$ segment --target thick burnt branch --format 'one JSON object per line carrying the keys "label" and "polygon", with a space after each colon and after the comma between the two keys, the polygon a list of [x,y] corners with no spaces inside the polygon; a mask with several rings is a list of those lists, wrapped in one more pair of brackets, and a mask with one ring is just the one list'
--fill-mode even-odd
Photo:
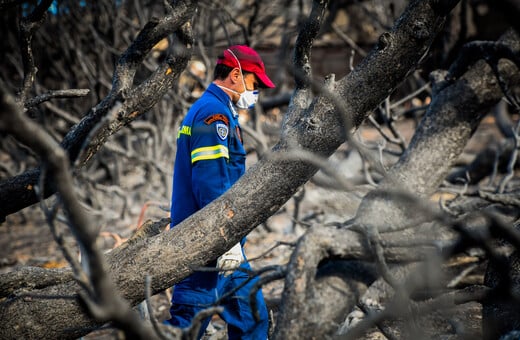
{"label": "thick burnt branch", "polygon": [[318,33],[324,18],[324,13],[329,1],[313,1],[313,5],[312,10],[308,18],[303,25],[297,38],[293,53],[294,77],[296,85],[295,91],[291,99],[289,109],[293,113],[286,116],[291,117],[298,117],[300,112],[308,107],[311,99],[311,90],[310,86],[312,81],[312,70],[310,62],[311,58],[312,45]]}
{"label": "thick burnt branch", "polygon": [[[300,240],[291,258],[285,283],[285,288],[276,331],[276,338],[283,339],[298,339],[307,334],[323,335],[323,325],[329,321],[321,318],[319,293],[316,287],[316,276],[319,264],[326,261],[342,259],[347,260],[374,261],[374,255],[370,246],[362,234],[343,228],[334,228],[319,226],[314,226]],[[393,232],[382,235],[382,240],[384,256],[388,263],[406,263],[426,260],[436,248],[449,248],[456,240],[456,234],[450,232],[445,229],[431,230],[431,226],[423,224],[417,232]],[[345,289],[342,293],[341,303],[336,303],[336,318],[341,317],[340,313],[351,309],[356,303],[363,292]],[[356,285],[367,278],[358,277],[347,283],[347,287]]]}
{"label": "thick burnt branch", "polygon": [[319,31],[324,18],[325,10],[328,4],[328,1],[313,1],[313,7],[308,19],[306,21],[301,29],[297,39],[294,51],[294,61],[296,89],[304,89],[309,87],[312,76],[312,71],[310,63],[312,47],[313,42]]}
{"label": "thick burnt branch", "polygon": [[191,56],[192,38],[191,33],[191,24],[187,21],[175,32],[178,36],[177,43],[171,55],[167,56],[165,60],[146,81],[134,88],[128,91],[127,97],[123,102],[121,109],[118,110],[117,116],[102,122],[101,126],[97,126],[94,136],[85,141],[87,144],[79,160],[80,164],[86,164],[92,157],[105,143],[108,138],[125,126],[129,125],[132,121],[139,117],[149,110],[171,87],[174,81],[182,70],[181,66],[186,66]]}
{"label": "thick burnt branch", "polygon": [[[513,62],[518,66],[520,66],[520,56],[518,52],[511,49],[508,43],[483,41],[475,41],[465,45],[456,61],[450,66],[448,77],[447,75],[448,82],[453,79],[457,79],[461,75],[478,60],[486,60],[494,70],[500,59],[504,58]],[[497,77],[500,81],[500,73],[497,72]],[[509,95],[506,91],[504,95]]]}
{"label": "thick burnt branch", "polygon": [[[364,227],[370,232],[384,233],[419,225],[424,222],[431,221],[434,215],[424,213],[424,209],[417,209],[410,200],[401,199],[396,194],[408,192],[411,197],[427,198],[435,191],[464,148],[484,113],[501,99],[503,94],[492,69],[484,61],[477,63],[453,84],[436,93],[430,108],[418,127],[409,147],[399,160],[389,171],[377,189],[371,192],[363,199],[352,224]],[[326,255],[331,256],[332,250],[325,251],[322,244],[327,246],[334,245],[328,238],[337,239],[341,231],[331,232],[332,236],[322,239],[312,236],[313,232],[302,241],[305,247],[296,249],[292,258],[283,301],[279,334],[281,339],[296,333],[302,335],[309,331],[306,326],[310,321],[296,318],[294,312],[305,305],[310,306],[310,297],[306,287],[310,287],[318,264]],[[519,84],[518,68],[511,62],[504,61],[500,65],[500,72],[510,85]],[[502,42],[514,51],[520,50],[520,42],[515,34],[507,34]],[[410,229],[411,237],[421,234],[417,230]],[[290,327],[284,328],[284,323],[291,323]]]}
{"label": "thick burnt branch", "polygon": [[[485,61],[479,61],[458,80],[436,93],[428,110],[417,129],[407,150],[390,170],[378,188],[382,190],[399,188],[425,198],[433,194],[455,162],[484,115],[502,98],[503,94],[493,71]],[[373,225],[381,232],[418,224],[422,220],[406,207],[397,208],[396,202],[391,203],[389,198],[375,190],[367,195],[357,212],[358,222],[364,225]],[[503,60],[498,64],[501,73],[511,86],[517,85],[520,80],[518,70],[514,63]],[[511,31],[502,40],[514,51],[520,51],[520,44],[516,36]],[[380,212],[376,215],[370,214],[372,210]]]}
{"label": "thick burnt branch", "polygon": [[[446,15],[459,1],[411,1],[404,13],[397,21],[393,29],[380,36],[378,44],[349,75],[337,83],[336,92],[340,98],[348,98],[344,115],[346,121],[352,121],[351,126],[356,127],[385,99],[395,90],[395,84],[399,83],[415,70],[429,50],[431,43],[443,26]],[[365,93],[371,93],[371,97],[366,97]]]}
{"label": "thick burnt branch", "polygon": [[16,271],[0,275],[0,298],[4,298],[18,290],[22,289],[29,290],[40,289],[52,285],[73,280],[72,272],[68,269],[45,269],[38,267],[26,267]]}

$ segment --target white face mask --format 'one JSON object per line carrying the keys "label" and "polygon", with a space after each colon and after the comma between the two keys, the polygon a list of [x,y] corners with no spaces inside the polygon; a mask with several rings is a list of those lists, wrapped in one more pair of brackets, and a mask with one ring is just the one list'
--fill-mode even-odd
{"label": "white face mask", "polygon": [[258,90],[248,91],[250,90],[245,90],[244,92],[240,93],[236,91],[226,87],[220,85],[216,85],[221,88],[222,88],[239,95],[239,99],[235,104],[236,107],[242,109],[246,109],[253,108],[256,103],[258,99]]}
{"label": "white face mask", "polygon": [[239,67],[240,73],[242,77],[242,81],[244,88],[244,92],[240,93],[236,91],[226,88],[226,89],[240,95],[239,99],[235,105],[241,109],[246,109],[253,108],[258,100],[259,90],[247,90],[245,82],[243,73],[242,72],[241,65],[238,59],[232,51],[229,48],[228,50],[233,56],[237,62]]}
{"label": "white face mask", "polygon": [[236,106],[241,109],[244,109],[253,108],[256,103],[258,99],[258,90],[248,91],[250,90],[245,90],[244,92],[240,94],[239,100],[237,101]]}

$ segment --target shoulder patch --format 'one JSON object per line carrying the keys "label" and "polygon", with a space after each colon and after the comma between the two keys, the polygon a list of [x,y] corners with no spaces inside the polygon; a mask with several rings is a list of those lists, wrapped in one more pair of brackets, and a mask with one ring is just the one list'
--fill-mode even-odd
{"label": "shoulder patch", "polygon": [[225,140],[227,137],[229,133],[229,129],[227,125],[221,123],[217,123],[216,126],[217,135],[218,135],[221,140]]}
{"label": "shoulder patch", "polygon": [[227,126],[229,126],[229,121],[227,117],[223,114],[218,113],[211,116],[210,116],[204,120],[205,123],[209,125],[217,121],[221,121],[222,122]]}

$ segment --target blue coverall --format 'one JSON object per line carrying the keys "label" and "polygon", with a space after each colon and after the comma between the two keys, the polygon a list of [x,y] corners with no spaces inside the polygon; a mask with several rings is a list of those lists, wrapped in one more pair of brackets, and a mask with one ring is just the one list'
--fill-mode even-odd
{"label": "blue coverall", "polygon": [[[245,156],[237,114],[227,94],[215,84],[211,84],[202,96],[190,108],[179,129],[177,140],[177,150],[174,168],[171,213],[171,227],[175,226],[225,192],[245,171]],[[223,295],[238,286],[248,279],[248,275],[241,271],[235,271],[227,276],[214,272],[196,272],[175,285],[170,309],[171,319],[165,322],[178,327],[188,327],[196,313],[210,306]],[[260,322],[255,322],[250,305],[249,292],[257,279],[253,279],[223,302],[224,310],[221,316],[228,326],[228,339],[247,339],[262,340],[267,338],[268,319],[266,306],[260,289],[256,296]],[[201,328],[200,338],[211,320],[207,318]],[[240,267],[247,269],[251,269],[246,260]],[[216,265],[215,260],[209,265]]]}

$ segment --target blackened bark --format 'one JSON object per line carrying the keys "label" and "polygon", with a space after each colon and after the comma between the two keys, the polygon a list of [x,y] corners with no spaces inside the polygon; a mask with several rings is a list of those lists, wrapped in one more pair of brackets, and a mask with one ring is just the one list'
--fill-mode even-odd
{"label": "blackened bark", "polygon": [[[387,233],[380,236],[386,244],[388,232],[411,228],[400,232],[402,239],[412,239],[425,232],[412,228],[434,219],[434,208],[414,203],[415,198],[428,198],[437,188],[463,150],[476,127],[484,115],[504,96],[493,71],[485,61],[479,61],[456,81],[441,82],[426,115],[418,127],[409,147],[396,164],[390,169],[377,189],[367,194],[362,201],[352,224],[366,228],[368,233]],[[298,339],[312,332],[308,325],[314,325],[314,329],[319,329],[313,316],[316,312],[313,305],[315,301],[309,293],[318,263],[328,256],[336,256],[342,252],[346,258],[355,251],[351,246],[355,237],[349,237],[345,244],[337,243],[349,231],[332,229],[322,232],[326,235],[317,236],[320,231],[310,230],[299,242],[289,264],[281,310],[275,337],[281,339]],[[510,86],[518,85],[520,80],[518,69],[512,61],[502,61],[497,68]],[[520,51],[520,40],[510,31],[501,41],[506,43],[513,51]],[[438,236],[429,235],[431,240],[439,240]],[[432,230],[433,234],[441,230]],[[368,245],[366,251],[370,254]],[[391,259],[386,255],[386,261]]]}

